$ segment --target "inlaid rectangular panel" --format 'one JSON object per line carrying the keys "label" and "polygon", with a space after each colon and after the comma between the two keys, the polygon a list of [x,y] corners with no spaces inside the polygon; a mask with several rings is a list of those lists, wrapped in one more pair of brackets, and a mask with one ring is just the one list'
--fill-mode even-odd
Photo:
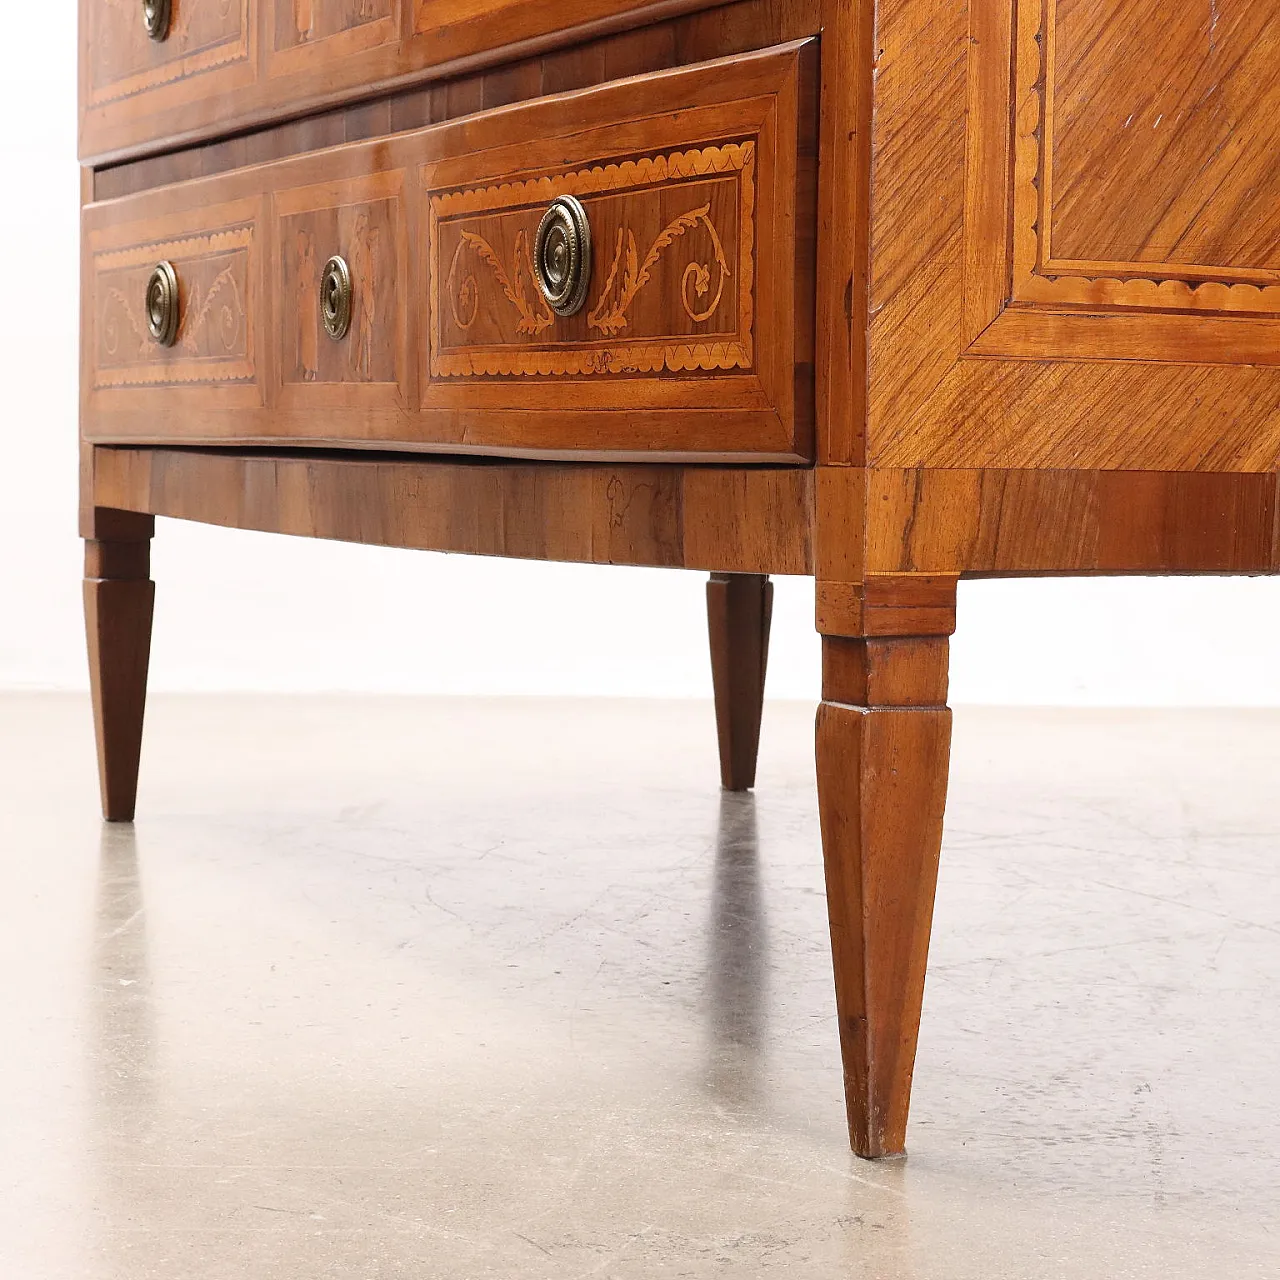
{"label": "inlaid rectangular panel", "polygon": [[1275,122],[1280,112],[1280,83],[1274,72],[1280,41],[1280,5],[1273,0],[1213,0],[1170,9],[1158,0],[1020,0],[1015,34],[1014,295],[1015,301],[1247,313],[1280,313],[1280,168],[1275,163]]}
{"label": "inlaid rectangular panel", "polygon": [[[1276,74],[1280,40],[1280,7],[1262,0],[1201,0],[1171,9],[1166,0],[1046,0],[1025,6],[1020,53],[1027,75],[1042,61],[1047,86],[1042,95],[1040,155],[1046,171],[1044,259],[1092,270],[1115,263],[1178,266],[1188,275],[1280,275],[1280,171],[1266,123],[1280,112],[1280,78]],[[1043,29],[1043,59],[1025,43],[1036,39],[1035,25]]]}
{"label": "inlaid rectangular panel", "polygon": [[[279,373],[282,385],[281,405],[289,406],[333,402],[336,393],[344,403],[408,404],[409,345],[408,238],[402,202],[404,172],[396,170],[351,180],[283,191],[275,197],[278,255]],[[353,294],[348,333],[336,340],[325,330],[321,306],[321,282],[326,262],[337,254],[348,264]]]}
{"label": "inlaid rectangular panel", "polygon": [[[90,233],[86,244],[84,314],[85,391],[92,402],[120,407],[164,406],[166,410],[195,404],[233,406],[260,403],[257,321],[262,229],[261,202],[247,199],[182,216],[129,222]],[[162,260],[172,264],[179,282],[179,321],[173,346],[161,345],[148,329],[147,288],[154,268]]]}
{"label": "inlaid rectangular panel", "polygon": [[171,11],[164,39],[153,39],[147,31],[142,0],[81,0],[81,98],[83,131],[90,134],[108,127],[113,120],[124,122],[136,116],[168,111],[205,100],[228,103],[228,96],[247,88],[256,77],[254,28],[258,0],[171,0]]}
{"label": "inlaid rectangular panel", "polygon": [[311,71],[320,74],[336,60],[399,41],[401,27],[401,0],[270,0],[272,40],[268,74],[275,76]]}
{"label": "inlaid rectangular panel", "polygon": [[[1201,0],[1172,10],[1154,0],[1020,0],[1012,11],[995,0],[978,0],[972,22],[991,31],[974,49],[970,80],[977,92],[971,127],[969,226],[971,277],[966,287],[972,330],[983,353],[1101,355],[1111,343],[1116,358],[1280,362],[1274,316],[1280,320],[1280,171],[1274,163],[1280,90],[1272,69],[1280,40],[1280,0]],[[1196,316],[1239,318],[1233,326],[1190,323]],[[1087,321],[1085,310],[1116,316],[1103,326]]]}
{"label": "inlaid rectangular panel", "polygon": [[[465,131],[473,152],[425,164],[420,171],[426,216],[423,245],[428,305],[422,356],[423,411],[466,422],[467,439],[532,448],[585,448],[595,441],[623,448],[650,447],[808,455],[813,417],[814,47],[796,45],[709,68],[670,73],[567,98],[553,111],[539,105],[501,111]],[[591,227],[591,273],[584,306],[571,317],[557,316],[539,288],[533,261],[539,224],[552,201],[564,195],[579,200]]]}
{"label": "inlaid rectangular panel", "polygon": [[578,196],[591,222],[595,263],[591,304],[569,319],[558,318],[537,288],[531,252],[552,185],[541,179],[430,196],[429,255],[439,285],[431,294],[431,377],[590,375],[753,369],[756,142],[749,140],[596,166],[560,180],[554,191]]}
{"label": "inlaid rectangular panel", "polygon": [[870,158],[869,390],[866,438],[850,440],[841,460],[901,467],[1268,471],[1280,464],[1280,210],[1280,85],[1273,71],[1280,48],[1280,0],[1194,0],[1171,6],[1148,0],[974,0],[952,11],[925,0],[885,0],[877,9]]}

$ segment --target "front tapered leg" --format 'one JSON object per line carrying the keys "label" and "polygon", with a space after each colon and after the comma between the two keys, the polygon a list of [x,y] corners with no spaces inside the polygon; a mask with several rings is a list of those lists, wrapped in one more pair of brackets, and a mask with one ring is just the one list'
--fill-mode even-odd
{"label": "front tapered leg", "polygon": [[900,1154],[904,1147],[938,867],[949,762],[951,715],[946,702],[948,640],[944,637],[865,639],[824,637],[824,694],[817,721],[817,773],[841,1047],[851,1141],[856,1154],[870,1158]]}
{"label": "front tapered leg", "polygon": [[154,604],[154,585],[150,578],[150,543],[155,521],[150,517],[98,510],[95,529],[102,537],[86,540],[84,600],[93,709],[95,723],[103,816],[111,822],[132,822],[135,810]]}
{"label": "front tapered leg", "polygon": [[755,785],[772,609],[773,585],[763,574],[713,574],[706,588],[713,682],[718,733],[722,786],[729,791],[748,791]]}

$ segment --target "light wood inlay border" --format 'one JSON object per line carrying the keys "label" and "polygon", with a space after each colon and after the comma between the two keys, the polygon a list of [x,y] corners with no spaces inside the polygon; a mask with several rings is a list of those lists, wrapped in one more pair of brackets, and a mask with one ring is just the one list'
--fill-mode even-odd
{"label": "light wood inlay border", "polygon": [[[430,194],[428,241],[433,284],[430,295],[431,369],[432,377],[589,375],[751,369],[754,362],[754,312],[756,143],[751,139],[698,149],[680,151],[591,167],[555,177]],[[441,259],[440,226],[445,219],[468,213],[487,213],[524,206],[543,206],[560,194],[584,196],[605,192],[632,192],[692,178],[736,173],[739,214],[734,270],[737,280],[737,336],[727,340],[660,337],[616,343],[479,346],[448,350],[442,339],[442,314],[453,273]],[[535,329],[542,327],[530,301],[514,292],[525,264],[517,262],[511,271],[502,270],[507,294]],[[597,270],[591,297],[602,302],[609,285],[604,264],[609,260],[609,245],[596,244]],[[530,264],[523,278],[535,291]],[[593,314],[593,328],[606,331]],[[663,235],[676,238],[670,227]]]}

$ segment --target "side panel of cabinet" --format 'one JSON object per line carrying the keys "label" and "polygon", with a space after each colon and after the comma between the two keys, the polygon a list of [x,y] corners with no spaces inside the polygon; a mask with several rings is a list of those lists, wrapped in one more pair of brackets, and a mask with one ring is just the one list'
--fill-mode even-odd
{"label": "side panel of cabinet", "polygon": [[1280,465],[1280,168],[1280,86],[1272,71],[1280,36],[1280,0],[1225,0],[1169,7],[1155,0],[980,0],[940,10],[931,0],[886,0],[880,5],[872,179],[868,461],[885,466],[984,466],[1266,471]]}

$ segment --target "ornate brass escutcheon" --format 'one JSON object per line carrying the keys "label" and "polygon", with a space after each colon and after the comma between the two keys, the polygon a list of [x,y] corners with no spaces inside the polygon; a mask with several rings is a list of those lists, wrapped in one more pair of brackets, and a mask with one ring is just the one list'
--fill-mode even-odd
{"label": "ornate brass escutcheon", "polygon": [[179,323],[179,289],[177,273],[172,263],[166,260],[159,263],[154,267],[147,285],[145,307],[148,329],[152,338],[162,346],[171,347],[176,342]]}
{"label": "ornate brass escutcheon", "polygon": [[592,273],[592,237],[587,213],[581,202],[571,196],[560,196],[555,199],[543,217],[537,231],[533,259],[538,285],[551,310],[561,317],[569,317],[581,310],[585,303]]}
{"label": "ornate brass escutcheon", "polygon": [[322,276],[320,296],[320,304],[325,331],[331,339],[338,341],[345,337],[350,327],[352,308],[352,280],[348,264],[342,256],[336,254],[326,263]]}
{"label": "ornate brass escutcheon", "polygon": [[142,0],[142,6],[144,22],[148,34],[152,40],[159,42],[164,41],[169,35],[171,15],[171,0]]}

